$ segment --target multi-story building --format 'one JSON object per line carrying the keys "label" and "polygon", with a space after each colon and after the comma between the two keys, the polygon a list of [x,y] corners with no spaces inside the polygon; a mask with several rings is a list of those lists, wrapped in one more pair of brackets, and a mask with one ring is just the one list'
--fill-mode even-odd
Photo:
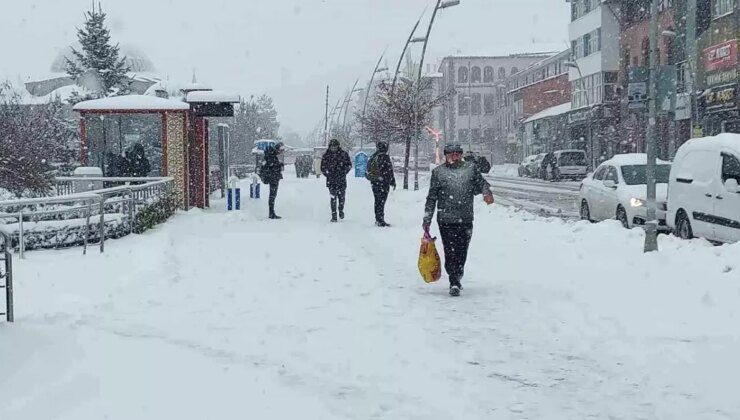
{"label": "multi-story building", "polygon": [[571,21],[569,25],[569,38],[571,42],[571,60],[569,72],[569,79],[572,85],[572,110],[568,115],[570,134],[574,145],[587,151],[593,164],[607,157],[610,146],[618,140],[616,125],[618,114],[618,100],[617,83],[619,68],[619,37],[620,33],[619,12],[611,5],[600,0],[565,0],[571,4]]}
{"label": "multi-story building", "polygon": [[508,113],[509,115],[501,115],[499,126],[506,127],[503,120],[514,121],[505,135],[506,139],[515,139],[507,144],[507,161],[520,161],[523,156],[564,147],[570,144],[570,140],[564,130],[566,126],[562,120],[563,115],[570,111],[571,91],[567,64],[570,59],[570,49],[541,61],[508,78],[505,84],[507,85],[506,102],[513,105],[501,109],[501,114]]}
{"label": "multi-story building", "polygon": [[552,54],[537,53],[535,54],[516,54],[505,56],[453,56],[445,57],[440,64],[439,71],[442,75],[442,90],[446,92],[451,91],[450,97],[442,108],[440,118],[444,141],[460,143],[471,149],[491,154],[493,162],[503,162],[506,148],[506,139],[496,135],[498,110],[505,107],[506,78]]}
{"label": "multi-story building", "polygon": [[711,0],[710,2],[693,0],[688,3],[687,11],[689,15],[696,13],[696,76],[695,83],[697,92],[701,92],[697,99],[699,111],[697,116],[705,135],[712,135],[722,132],[740,132],[740,114],[738,110],[738,45],[740,6],[738,0]]}
{"label": "multi-story building", "polygon": [[[620,68],[618,82],[621,99],[619,126],[620,135],[615,142],[607,144],[607,149],[603,154],[608,157],[616,153],[645,152],[648,120],[648,99],[650,43],[650,13],[652,0],[608,0],[606,7],[610,7],[619,18],[620,29]],[[690,134],[689,111],[685,85],[676,83],[677,70],[686,60],[684,43],[677,42],[677,28],[678,18],[675,0],[661,0],[658,7],[659,38],[657,39],[658,53],[658,89],[657,93],[658,109],[656,124],[659,150],[658,156],[667,160],[679,144],[688,139]]]}

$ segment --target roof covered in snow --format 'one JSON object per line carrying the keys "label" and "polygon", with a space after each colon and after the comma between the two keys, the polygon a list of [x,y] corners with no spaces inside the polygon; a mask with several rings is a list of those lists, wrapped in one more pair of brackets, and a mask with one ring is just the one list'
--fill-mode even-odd
{"label": "roof covered in snow", "polygon": [[[619,154],[614,156],[610,159],[604,162],[606,164],[610,164],[616,166],[643,165],[647,165],[647,155],[644,153],[633,153],[629,154]],[[665,161],[658,159],[657,162],[659,164],[670,164],[670,162]]]}
{"label": "roof covered in snow", "polygon": [[726,148],[740,153],[740,134],[730,133],[723,133],[716,136],[692,139],[681,146],[681,149],[704,149],[709,148],[713,149],[720,148]]}
{"label": "roof covered in snow", "polygon": [[151,110],[155,111],[174,110],[189,110],[190,106],[186,103],[179,101],[144,95],[128,95],[124,96],[111,97],[81,102],[72,107],[76,111],[114,111]]}
{"label": "roof covered in snow", "polygon": [[556,116],[561,115],[570,111],[571,109],[571,103],[569,102],[549,108],[548,108],[526,119],[524,123],[532,122],[537,120]]}
{"label": "roof covered in snow", "polygon": [[238,94],[234,94],[222,91],[194,91],[187,93],[186,102],[193,103],[214,103],[219,102],[224,103],[236,103],[240,102],[240,97]]}

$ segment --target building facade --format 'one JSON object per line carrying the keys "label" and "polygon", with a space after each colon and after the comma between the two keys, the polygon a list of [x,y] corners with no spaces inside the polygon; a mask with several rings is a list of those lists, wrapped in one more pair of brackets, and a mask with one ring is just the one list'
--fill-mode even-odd
{"label": "building facade", "polygon": [[547,58],[508,78],[506,82],[507,87],[506,102],[513,105],[502,111],[511,113],[510,120],[515,121],[510,132],[505,133],[506,138],[512,138],[513,133],[515,141],[509,142],[507,150],[507,162],[518,162],[525,156],[551,150],[559,150],[560,145],[571,144],[565,129],[567,125],[562,122],[562,115],[570,111],[571,91],[567,64],[570,59],[570,49]]}
{"label": "building facade", "polygon": [[536,143],[548,144],[552,143],[555,139],[536,138],[534,127],[526,127],[524,122],[534,116],[554,107],[564,108],[560,105],[571,102],[571,85],[569,80],[567,63],[570,59],[570,49],[544,59],[511,76],[505,81],[506,91],[504,101],[506,105],[500,109],[497,127],[501,130],[499,136],[506,139],[506,162],[517,162],[531,150]]}
{"label": "building facade", "polygon": [[571,44],[571,62],[569,66],[569,77],[572,87],[571,97],[572,109],[568,115],[569,136],[573,139],[574,146],[587,151],[593,165],[607,158],[617,141],[618,103],[619,97],[617,87],[619,67],[619,42],[620,36],[619,13],[617,6],[597,0],[569,0],[571,8],[571,21],[569,25],[569,37]]}
{"label": "building facade", "polygon": [[[518,54],[506,56],[455,56],[445,57],[441,62],[438,72],[442,74],[442,92],[453,92],[442,108],[439,125],[445,142],[460,143],[468,148],[491,156],[492,162],[504,162],[507,142],[499,135],[502,115],[499,110],[506,107],[506,79],[512,75],[552,54],[543,54]],[[512,121],[507,122],[513,126]]]}

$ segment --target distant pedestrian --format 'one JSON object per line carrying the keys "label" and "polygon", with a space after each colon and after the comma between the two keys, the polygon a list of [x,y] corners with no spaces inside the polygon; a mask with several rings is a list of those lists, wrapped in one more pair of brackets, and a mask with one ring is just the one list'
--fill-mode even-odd
{"label": "distant pedestrian", "polygon": [[344,210],[347,185],[347,174],[352,170],[352,164],[348,153],[342,149],[339,140],[331,139],[328,149],[325,153],[321,161],[321,172],[326,176],[326,184],[331,196],[330,200],[330,204],[332,215],[331,222],[337,222],[337,216],[341,219],[345,218]]}
{"label": "distant pedestrian", "polygon": [[376,226],[381,227],[391,227],[385,220],[385,206],[391,187],[396,190],[396,184],[392,161],[388,153],[388,144],[384,142],[377,142],[376,151],[368,162],[368,169],[365,177],[371,182],[375,202],[374,207]]}
{"label": "distant pedestrian", "polygon": [[264,153],[265,162],[260,169],[260,177],[265,184],[269,184],[269,198],[268,202],[269,208],[269,218],[274,220],[282,218],[275,213],[275,203],[278,191],[279,183],[282,178],[283,164],[280,159],[280,155],[284,152],[284,144],[280,142],[272,146],[268,147]]}
{"label": "distant pedestrian", "polygon": [[435,210],[437,210],[437,219],[444,250],[445,260],[445,268],[449,276],[451,296],[459,296],[470,242],[472,237],[474,214],[474,196],[482,193],[485,201],[489,205],[495,202],[489,184],[483,177],[473,163],[462,161],[462,147],[458,145],[447,145],[444,150],[445,158],[445,163],[432,170],[429,192],[426,201],[423,225],[425,232],[429,231]]}

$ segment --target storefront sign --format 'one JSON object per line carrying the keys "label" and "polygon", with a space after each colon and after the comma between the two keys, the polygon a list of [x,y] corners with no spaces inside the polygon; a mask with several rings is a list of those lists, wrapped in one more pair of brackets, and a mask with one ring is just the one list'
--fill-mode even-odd
{"label": "storefront sign", "polygon": [[738,71],[736,68],[731,70],[722,71],[706,75],[706,84],[708,87],[720,85],[725,85],[731,83],[736,83],[738,76]]}
{"label": "storefront sign", "polygon": [[591,113],[589,109],[580,110],[574,111],[568,114],[568,123],[571,124],[583,122],[587,121],[591,117]]}
{"label": "storefront sign", "polygon": [[636,109],[645,108],[647,99],[647,83],[643,82],[635,82],[633,83],[629,83],[628,88],[628,93],[629,109]]}
{"label": "storefront sign", "polygon": [[704,94],[703,99],[707,112],[719,112],[736,108],[737,104],[736,100],[737,96],[737,85],[731,85],[727,86],[723,86],[710,89]]}
{"label": "storefront sign", "polygon": [[675,120],[677,121],[691,119],[691,100],[690,95],[686,93],[676,95],[675,112]]}
{"label": "storefront sign", "polygon": [[738,56],[737,53],[737,40],[732,40],[724,43],[712,46],[704,50],[704,58],[705,70],[708,72],[712,72],[720,70],[725,70],[733,68],[737,63]]}

